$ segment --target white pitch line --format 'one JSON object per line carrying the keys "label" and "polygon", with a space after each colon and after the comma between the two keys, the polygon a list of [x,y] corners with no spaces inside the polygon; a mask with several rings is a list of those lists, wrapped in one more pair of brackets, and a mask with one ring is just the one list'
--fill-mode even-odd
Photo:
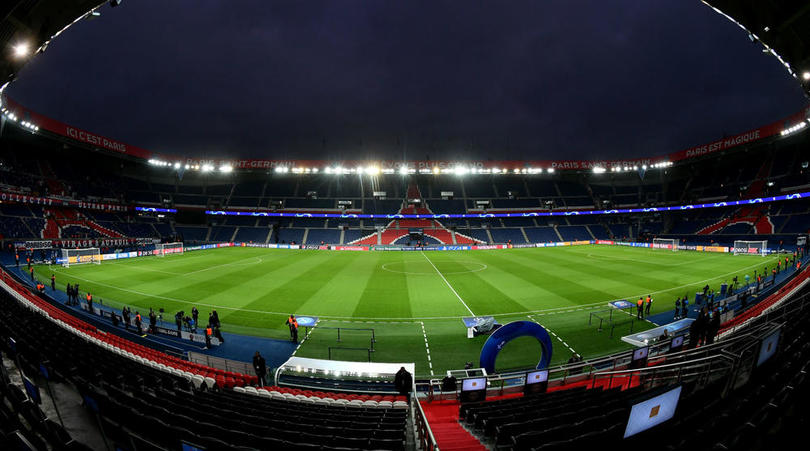
{"label": "white pitch line", "polygon": [[[71,273],[52,268],[50,271],[68,276],[73,279],[81,280],[98,285],[147,297],[208,307],[226,310],[247,312],[261,314],[287,316],[290,312],[277,312],[265,310],[258,310],[204,303],[197,300],[188,300],[164,296],[123,288],[117,285],[112,285],[77,276]],[[720,278],[763,265],[761,262],[753,265],[707,279],[690,283],[676,287],[672,287],[655,291],[646,291],[641,294],[637,294],[580,305],[579,309],[587,310],[601,308],[607,303],[618,300],[628,299],[647,294],[657,294],[669,291],[702,284]],[[418,322],[422,320],[441,320],[460,319],[464,316],[410,317],[411,318],[393,317],[355,317],[328,315],[320,315],[321,319],[338,320],[348,320],[352,322],[368,319],[380,321],[389,320],[393,322]],[[559,310],[569,309],[571,306],[566,306],[516,312],[489,313],[482,315],[500,317],[507,316],[526,315],[530,314],[540,316],[563,313]]]}
{"label": "white pitch line", "polygon": [[[569,350],[574,354],[576,355],[580,355],[566,342],[559,336],[554,332],[548,328],[548,327],[541,324],[542,327],[546,329],[546,331],[559,341]],[[539,322],[534,319],[531,315],[527,315],[528,318],[538,324],[540,324]]]}
{"label": "white pitch line", "polygon": [[432,377],[434,374],[431,358],[430,353],[426,331],[424,326],[424,322],[420,322],[424,338],[427,356],[427,358],[431,375]]}
{"label": "white pitch line", "polygon": [[464,306],[469,312],[471,316],[477,316],[473,312],[459,295],[449,282],[448,282],[444,276],[427,256],[423,251],[419,251],[423,256],[431,265],[437,273],[454,294],[457,298]]}
{"label": "white pitch line", "polygon": [[[624,309],[617,309],[621,312],[633,317],[637,318],[637,315],[633,315],[633,314]],[[657,324],[649,320],[648,317],[644,317],[643,320],[655,326],[659,326],[659,324]]]}
{"label": "white pitch line", "polygon": [[320,321],[319,319],[312,328],[310,328],[308,332],[304,337],[298,344],[295,349],[291,354],[291,356],[295,356],[295,355],[300,348],[309,337],[315,329]]}

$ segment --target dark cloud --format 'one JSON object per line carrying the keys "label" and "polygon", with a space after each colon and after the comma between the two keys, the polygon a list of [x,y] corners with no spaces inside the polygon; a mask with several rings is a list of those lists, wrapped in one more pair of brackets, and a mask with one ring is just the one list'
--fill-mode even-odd
{"label": "dark cloud", "polygon": [[524,1],[279,1],[141,0],[103,9],[101,17],[75,25],[25,68],[9,94],[29,107],[66,122],[148,149],[199,156],[237,156],[279,158],[396,157],[473,158],[632,157],[667,153],[764,124],[797,111],[805,103],[801,90],[778,61],[749,40],[741,29],[699,2],[674,0],[613,2],[572,0]]}

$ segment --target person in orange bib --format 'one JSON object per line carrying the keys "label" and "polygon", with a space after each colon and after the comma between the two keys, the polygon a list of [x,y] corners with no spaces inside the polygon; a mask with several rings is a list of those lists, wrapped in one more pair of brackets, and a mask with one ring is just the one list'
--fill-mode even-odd
{"label": "person in orange bib", "polygon": [[292,313],[288,319],[287,319],[286,323],[289,327],[291,336],[291,341],[298,344],[298,324],[293,314]]}
{"label": "person in orange bib", "polygon": [[644,302],[642,298],[640,297],[637,302],[637,319],[642,319],[643,315],[643,308]]}

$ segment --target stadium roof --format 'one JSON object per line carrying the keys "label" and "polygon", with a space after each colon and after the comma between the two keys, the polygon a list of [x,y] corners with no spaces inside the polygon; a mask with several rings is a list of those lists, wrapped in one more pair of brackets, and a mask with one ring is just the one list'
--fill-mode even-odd
{"label": "stadium roof", "polygon": [[[810,2],[763,0],[702,0],[707,4],[748,31],[752,37],[760,42],[785,64],[790,73],[800,82],[806,94],[810,95],[810,11]],[[10,82],[35,52],[44,51],[50,41],[74,22],[89,15],[107,1],[95,0],[10,0],[0,5],[0,45],[3,49],[0,65],[0,87]],[[112,0],[111,5],[120,3]]]}
{"label": "stadium roof", "polygon": [[6,0],[0,4],[0,45],[3,49],[0,61],[0,86],[4,86],[13,79],[19,71],[30,59],[37,52],[44,51],[50,41],[74,22],[88,15],[97,8],[107,2],[96,0],[46,0],[42,1],[20,0]]}
{"label": "stadium roof", "polygon": [[760,42],[775,55],[800,82],[806,95],[810,95],[810,2],[802,1],[746,0],[702,0],[707,4],[748,31],[752,38]]}

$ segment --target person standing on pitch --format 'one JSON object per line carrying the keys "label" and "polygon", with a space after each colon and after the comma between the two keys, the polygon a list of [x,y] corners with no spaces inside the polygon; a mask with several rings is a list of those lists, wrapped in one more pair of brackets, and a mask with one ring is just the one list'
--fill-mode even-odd
{"label": "person standing on pitch", "polygon": [[645,310],[645,316],[649,317],[651,309],[652,300],[651,295],[648,295],[646,299]]}
{"label": "person standing on pitch", "polygon": [[259,381],[258,382],[259,386],[262,387],[266,385],[266,381],[265,379],[267,370],[266,369],[266,362],[264,358],[260,355],[259,351],[256,351],[253,360],[253,365],[254,369]]}
{"label": "person standing on pitch", "polygon": [[298,343],[298,324],[293,314],[287,319],[286,323],[289,327],[290,331],[291,339],[294,343]]}
{"label": "person standing on pitch", "polygon": [[643,315],[643,299],[640,297],[637,302],[637,319],[642,319]]}
{"label": "person standing on pitch", "polygon": [[55,276],[52,272],[51,279],[51,285],[52,291],[55,291]]}

